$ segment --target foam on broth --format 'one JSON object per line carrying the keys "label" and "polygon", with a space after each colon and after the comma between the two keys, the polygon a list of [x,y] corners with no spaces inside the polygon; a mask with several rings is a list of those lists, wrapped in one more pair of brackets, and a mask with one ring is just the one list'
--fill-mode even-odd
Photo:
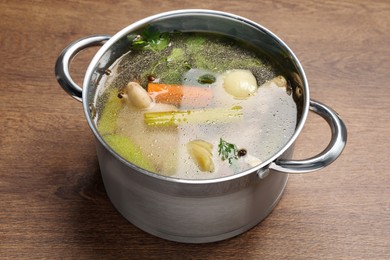
{"label": "foam on broth", "polygon": [[[297,120],[297,107],[288,85],[281,87],[273,84],[272,79],[279,75],[277,68],[268,63],[260,53],[234,40],[210,34],[179,33],[171,34],[169,46],[160,51],[140,50],[132,50],[119,59],[110,69],[111,74],[106,76],[105,84],[101,88],[97,103],[98,118],[97,125],[102,137],[116,135],[126,138],[135,146],[156,173],[184,179],[208,179],[231,175],[248,169],[272,156],[284,146],[294,133]],[[212,93],[211,97],[201,97],[186,103],[186,91],[183,92],[183,102],[175,105],[160,103],[155,103],[147,109],[135,109],[126,105],[119,99],[115,101],[115,95],[124,88],[129,81],[137,81],[145,89],[151,78],[157,83],[175,84],[209,89]],[[186,111],[221,108],[228,108],[240,106],[242,113],[239,120],[205,120],[200,124],[181,123],[176,126],[149,126],[145,124],[144,114],[153,111],[169,111],[173,110]],[[238,69],[250,71],[255,78],[258,86],[255,94],[244,99],[232,97],[224,87],[224,80],[227,72]],[[194,140],[202,140],[212,145],[211,153],[215,169],[211,172],[204,172],[189,154],[187,144]],[[219,152],[220,138],[246,151],[246,155],[238,158],[232,165],[227,160],[222,161]],[[125,158],[135,152],[122,147],[116,151]],[[204,75],[211,75],[216,79],[212,82],[199,83],[199,78]],[[114,111],[110,102],[118,102]],[[192,104],[201,102],[206,104],[199,107]],[[104,112],[112,114],[105,119]],[[118,139],[118,143],[124,139]]]}

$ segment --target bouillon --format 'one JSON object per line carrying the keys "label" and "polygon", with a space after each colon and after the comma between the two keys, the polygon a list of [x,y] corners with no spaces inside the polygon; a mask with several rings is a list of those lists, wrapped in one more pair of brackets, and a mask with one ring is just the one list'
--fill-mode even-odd
{"label": "bouillon", "polygon": [[99,132],[108,145],[126,160],[140,167],[158,174],[187,179],[208,179],[230,175],[255,167],[275,154],[281,147],[285,145],[294,133],[297,119],[297,108],[287,79],[260,52],[245,44],[225,36],[211,34],[182,32],[162,33],[150,25],[138,34],[128,35],[129,51],[119,59],[106,72],[104,83],[99,92],[96,108],[98,113],[96,119]]}

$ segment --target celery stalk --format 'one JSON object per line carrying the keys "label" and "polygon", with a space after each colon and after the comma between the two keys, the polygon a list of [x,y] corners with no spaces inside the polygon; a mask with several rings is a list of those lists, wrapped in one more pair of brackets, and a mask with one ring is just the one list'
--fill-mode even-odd
{"label": "celery stalk", "polygon": [[216,108],[206,109],[178,111],[149,112],[144,113],[144,119],[145,123],[149,126],[177,126],[181,124],[190,123],[194,124],[215,123],[227,123],[235,121],[243,117],[242,106],[234,106],[230,108]]}

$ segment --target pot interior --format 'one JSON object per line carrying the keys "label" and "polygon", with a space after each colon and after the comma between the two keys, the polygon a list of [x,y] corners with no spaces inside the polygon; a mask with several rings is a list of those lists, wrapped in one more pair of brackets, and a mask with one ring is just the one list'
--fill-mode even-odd
{"label": "pot interior", "polygon": [[[95,116],[96,111],[94,111],[100,96],[104,90],[104,86],[107,79],[107,72],[115,63],[122,56],[130,51],[130,46],[128,36],[135,33],[139,33],[147,27],[151,25],[162,32],[172,32],[176,31],[187,32],[213,33],[230,37],[245,43],[261,51],[264,56],[275,65],[286,78],[291,86],[293,95],[297,109],[297,117],[295,131],[288,142],[276,153],[267,160],[255,167],[240,174],[245,174],[261,168],[283,155],[294,142],[302,128],[307,115],[309,104],[309,95],[307,81],[303,70],[299,62],[287,45],[271,32],[265,28],[255,23],[244,18],[229,14],[220,12],[203,10],[184,10],[170,12],[157,15],[144,19],[129,26],[119,32],[110,39],[97,53],[88,68],[84,83],[83,99],[83,103],[87,118],[91,128],[99,141],[105,143],[96,126]],[[107,144],[106,149],[111,150]],[[97,114],[101,113],[98,108]],[[134,167],[130,163],[129,167]]]}

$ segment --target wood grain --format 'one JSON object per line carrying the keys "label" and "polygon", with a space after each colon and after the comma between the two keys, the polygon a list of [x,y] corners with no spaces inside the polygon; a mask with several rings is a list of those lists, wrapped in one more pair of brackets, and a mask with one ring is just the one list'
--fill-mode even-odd
{"label": "wood grain", "polygon": [[[390,96],[389,92],[390,50],[390,1],[337,0],[259,1],[176,1],[136,0],[99,2],[88,0],[60,1],[2,1],[0,5],[1,20],[0,25],[0,165],[0,258],[33,259],[187,259],[390,259],[390,174],[388,159],[390,155]],[[236,13],[264,25],[283,39],[297,55],[304,67],[309,80],[311,96],[338,111],[348,127],[348,144],[342,156],[332,165],[316,173],[291,176],[283,198],[268,218],[248,232],[229,240],[203,245],[180,244],[163,240],[145,233],[127,222],[112,206],[106,194],[97,162],[93,136],[84,117],[81,104],[68,96],[58,85],[54,76],[54,64],[61,50],[72,41],[91,34],[113,34],[127,25],[152,14],[181,8],[206,8]],[[296,146],[295,158],[305,158],[315,154],[326,146],[331,132],[322,120],[311,113]],[[72,74],[77,82],[81,82],[87,65],[96,50],[90,50],[79,55],[72,66]]]}

